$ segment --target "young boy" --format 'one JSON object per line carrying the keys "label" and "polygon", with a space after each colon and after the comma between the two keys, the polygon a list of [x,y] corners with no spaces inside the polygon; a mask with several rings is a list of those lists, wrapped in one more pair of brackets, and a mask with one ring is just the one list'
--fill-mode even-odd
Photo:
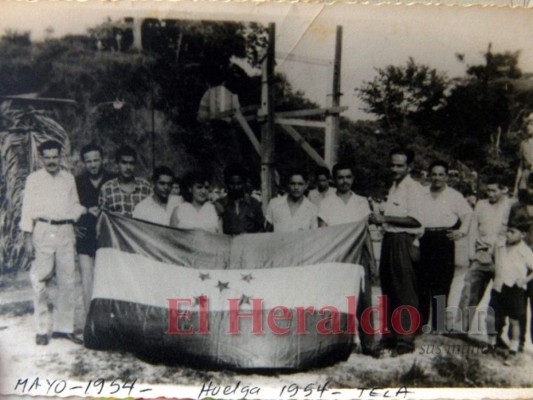
{"label": "young boy", "polygon": [[525,293],[526,285],[533,277],[533,252],[523,241],[524,233],[528,228],[527,221],[517,221],[510,224],[507,231],[505,245],[497,247],[495,254],[495,276],[489,304],[494,313],[494,331],[488,325],[489,340],[491,348],[495,346],[497,338],[501,333],[505,324],[505,318],[509,316],[510,328],[510,356],[515,355],[518,350],[519,340],[519,321],[526,313]]}

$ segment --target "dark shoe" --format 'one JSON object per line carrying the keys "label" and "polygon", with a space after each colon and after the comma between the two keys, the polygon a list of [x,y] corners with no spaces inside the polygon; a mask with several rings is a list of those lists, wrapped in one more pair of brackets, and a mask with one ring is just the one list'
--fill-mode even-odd
{"label": "dark shoe", "polygon": [[382,349],[386,349],[391,350],[396,348],[396,341],[393,339],[381,339],[379,343],[379,347]]}
{"label": "dark shoe", "polygon": [[500,336],[496,341],[495,347],[499,349],[505,350],[509,350],[509,347],[501,338]]}
{"label": "dark shoe", "polygon": [[496,350],[496,346],[495,346],[491,344],[488,344],[482,347],[482,353],[485,354],[494,354]]}
{"label": "dark shoe", "polygon": [[397,354],[400,355],[406,354],[413,353],[415,350],[414,346],[398,346],[397,349]]}
{"label": "dark shoe", "polygon": [[48,345],[49,343],[49,338],[47,334],[37,334],[36,337],[36,344],[39,345]]}
{"label": "dark shoe", "polygon": [[465,340],[468,338],[468,334],[461,331],[453,330],[451,330],[443,334],[446,337],[456,339]]}
{"label": "dark shoe", "polygon": [[381,349],[378,347],[363,347],[361,353],[366,356],[370,356],[377,359],[381,357]]}
{"label": "dark shoe", "polygon": [[75,335],[74,333],[54,332],[52,334],[52,338],[56,339],[59,338],[70,340],[72,342],[79,345],[83,345],[83,340]]}

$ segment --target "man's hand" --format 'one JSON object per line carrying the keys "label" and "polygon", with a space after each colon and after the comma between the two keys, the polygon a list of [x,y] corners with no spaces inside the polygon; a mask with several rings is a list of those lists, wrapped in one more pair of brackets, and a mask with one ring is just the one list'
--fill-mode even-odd
{"label": "man's hand", "polygon": [[451,230],[447,232],[447,238],[450,240],[456,241],[466,237],[466,234],[462,232],[455,230]]}
{"label": "man's hand", "polygon": [[516,284],[518,287],[522,287],[526,285],[528,282],[527,283],[527,278],[518,278],[516,282]]}
{"label": "man's hand", "polygon": [[379,225],[377,226],[383,225],[384,222],[385,224],[385,218],[383,215],[375,213],[371,213],[369,217],[369,222],[370,224]]}
{"label": "man's hand", "polygon": [[100,208],[97,206],[93,206],[88,209],[88,213],[89,213],[95,216],[95,217],[99,217],[98,216],[100,212]]}

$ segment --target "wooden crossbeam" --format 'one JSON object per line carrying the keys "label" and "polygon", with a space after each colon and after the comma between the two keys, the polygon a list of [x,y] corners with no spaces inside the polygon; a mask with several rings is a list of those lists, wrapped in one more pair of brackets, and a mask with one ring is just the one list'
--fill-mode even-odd
{"label": "wooden crossbeam", "polygon": [[337,114],[342,112],[348,109],[348,107],[344,106],[342,107],[319,108],[304,110],[299,110],[280,112],[276,112],[276,117],[283,118],[289,118],[310,116],[332,114]]}
{"label": "wooden crossbeam", "polygon": [[322,121],[314,121],[297,119],[279,118],[275,118],[275,122],[276,124],[285,125],[302,126],[304,127],[319,128],[323,129],[326,128],[326,123]]}
{"label": "wooden crossbeam", "polygon": [[240,110],[236,110],[233,116],[238,122],[248,137],[257,153],[261,156],[261,146],[253,131],[246,120],[242,114]]}
{"label": "wooden crossbeam", "polygon": [[322,166],[327,167],[327,165],[325,161],[314,149],[300,134],[296,129],[289,125],[281,125],[282,129],[292,137],[302,148],[318,165]]}

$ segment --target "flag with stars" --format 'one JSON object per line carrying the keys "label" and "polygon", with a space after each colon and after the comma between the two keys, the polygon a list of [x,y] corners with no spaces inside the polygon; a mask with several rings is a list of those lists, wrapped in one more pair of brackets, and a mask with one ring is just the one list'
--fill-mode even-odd
{"label": "flag with stars", "polygon": [[237,236],[218,235],[200,231],[188,231],[165,227],[109,213],[102,213],[99,222],[99,248],[96,255],[93,295],[84,334],[85,345],[90,348],[104,350],[127,350],[149,361],[215,368],[300,370],[333,363],[347,358],[351,351],[355,333],[355,306],[365,270],[360,264],[367,241],[367,230],[364,222],[296,232],[249,234]]}

